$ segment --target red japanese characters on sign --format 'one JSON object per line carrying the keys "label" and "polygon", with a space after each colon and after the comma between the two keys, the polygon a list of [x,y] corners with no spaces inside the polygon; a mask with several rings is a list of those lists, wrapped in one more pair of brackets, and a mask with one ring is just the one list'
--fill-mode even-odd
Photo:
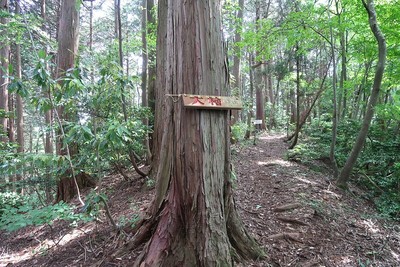
{"label": "red japanese characters on sign", "polygon": [[194,95],[182,95],[183,102],[184,106],[188,108],[203,109],[218,109],[222,110],[237,109],[242,109],[242,104],[239,98],[235,97],[219,96]]}
{"label": "red japanese characters on sign", "polygon": [[222,102],[220,98],[216,97],[209,97],[208,100],[209,104],[212,105],[221,106],[222,104]]}
{"label": "red japanese characters on sign", "polygon": [[200,105],[198,104],[202,105],[206,104],[199,99],[200,97],[202,100],[202,97],[196,96],[193,97],[194,99],[192,103],[192,105],[197,105],[195,104]]}

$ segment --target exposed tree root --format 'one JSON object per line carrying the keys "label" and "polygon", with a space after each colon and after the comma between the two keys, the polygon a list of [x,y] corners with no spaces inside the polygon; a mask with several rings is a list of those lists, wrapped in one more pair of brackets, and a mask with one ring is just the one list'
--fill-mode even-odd
{"label": "exposed tree root", "polygon": [[307,226],[308,224],[304,222],[294,218],[284,217],[277,217],[277,219],[286,223],[296,224],[304,226]]}
{"label": "exposed tree root", "polygon": [[291,204],[287,204],[274,208],[275,213],[276,212],[284,212],[290,210],[296,209],[301,207],[302,205],[299,203],[289,203]]}

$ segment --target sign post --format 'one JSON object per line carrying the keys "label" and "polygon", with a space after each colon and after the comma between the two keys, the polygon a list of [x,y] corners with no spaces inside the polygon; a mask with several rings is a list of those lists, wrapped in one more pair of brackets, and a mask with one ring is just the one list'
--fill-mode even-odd
{"label": "sign post", "polygon": [[253,131],[254,136],[253,145],[256,145],[256,139],[257,131],[257,127],[255,126],[260,125],[262,124],[262,120],[256,119],[258,120],[253,120],[253,123],[255,127],[254,128],[254,133]]}

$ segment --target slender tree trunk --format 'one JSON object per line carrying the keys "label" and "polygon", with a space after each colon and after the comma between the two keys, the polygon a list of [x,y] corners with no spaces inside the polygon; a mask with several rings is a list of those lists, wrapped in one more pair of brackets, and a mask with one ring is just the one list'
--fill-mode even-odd
{"label": "slender tree trunk", "polygon": [[256,258],[264,256],[255,241],[249,236],[237,215],[232,196],[230,157],[229,119],[227,111],[218,111],[187,109],[176,98],[181,94],[216,95],[228,95],[228,84],[220,33],[220,1],[192,1],[188,2],[159,0],[159,13],[157,53],[157,95],[156,110],[161,111],[157,115],[155,134],[160,143],[158,160],[153,163],[156,170],[156,195],[148,211],[150,215],[138,223],[138,228],[132,240],[133,246],[148,241],[133,266],[232,266],[234,259],[243,259]]}
{"label": "slender tree trunk", "polygon": [[268,86],[267,88],[268,96],[270,104],[270,108],[268,122],[268,128],[271,130],[277,126],[276,123],[275,115],[276,109],[276,97],[278,96],[280,88],[280,81],[279,77],[278,77],[276,85],[276,89],[277,93],[275,94],[274,95],[274,91],[272,79],[272,74],[273,68],[270,60],[269,59],[267,66],[269,70],[268,75],[266,78]]}
{"label": "slender tree trunk", "polygon": [[[116,16],[116,29],[117,33],[116,34],[118,40],[118,44],[119,50],[118,48],[119,56],[119,62],[121,69],[121,76],[124,72],[123,59],[123,50],[122,43],[123,45],[122,34],[121,14],[121,10],[120,1],[122,0],[115,0]],[[121,102],[124,119],[125,123],[128,119],[127,108],[126,104],[125,89],[123,85],[124,84],[120,84],[121,98]]]}
{"label": "slender tree trunk", "polygon": [[[238,0],[238,10],[236,16],[237,20],[238,20],[235,31],[234,42],[235,47],[234,48],[235,54],[234,52],[233,65],[232,73],[234,78],[233,85],[233,94],[241,97],[243,94],[241,86],[241,75],[240,71],[241,55],[241,49],[236,46],[241,41],[243,13],[244,5],[244,0]],[[231,114],[231,124],[236,123],[239,118],[239,110],[233,110]]]}
{"label": "slender tree trunk", "polygon": [[[18,146],[17,151],[22,157],[25,151],[24,147],[25,145],[24,136],[24,118],[23,113],[24,107],[24,103],[21,95],[17,93],[16,95],[16,99],[17,131],[17,136]],[[21,81],[22,77],[22,73],[21,54],[21,48],[19,44],[16,44],[16,78]],[[21,181],[23,176],[22,174],[24,167],[23,165],[18,166],[19,170],[17,177],[17,181]],[[16,14],[20,14],[20,0],[16,0]]]}
{"label": "slender tree trunk", "polygon": [[[15,138],[15,109],[14,98],[14,94],[9,94],[8,96],[9,100],[8,101],[9,109],[8,128],[8,136],[9,140],[7,140],[11,143],[15,143],[16,139]],[[17,179],[15,174],[11,174],[10,177],[11,182],[12,180],[12,191],[15,192],[16,192],[16,179]]]}
{"label": "slender tree trunk", "polygon": [[9,142],[11,143],[15,143],[16,140],[15,135],[15,99],[14,94],[8,94],[8,107],[9,111],[8,126],[8,134]]}
{"label": "slender tree trunk", "polygon": [[323,92],[325,88],[325,86],[324,86],[328,72],[329,68],[329,65],[328,67],[324,69],[326,70],[321,83],[319,89],[315,95],[309,106],[309,108],[305,111],[303,116],[301,116],[301,119],[298,127],[295,128],[297,128],[295,133],[294,133],[286,139],[289,140],[290,140],[295,137],[298,133],[296,135],[297,130],[300,131],[306,122],[307,118],[311,116],[310,115],[317,101]]}
{"label": "slender tree trunk", "polygon": [[347,160],[343,168],[337,181],[338,186],[345,188],[347,187],[347,183],[350,177],[350,175],[363,146],[371,123],[372,118],[374,114],[374,108],[376,105],[379,95],[384,72],[386,59],[386,43],[385,38],[381,31],[377,22],[376,13],[374,4],[373,0],[369,0],[366,2],[362,0],[362,2],[368,14],[369,19],[369,23],[371,30],[375,37],[378,43],[378,51],[379,55],[372,89],[370,97],[364,119],[358,136],[356,140],[350,155]]}
{"label": "slender tree trunk", "polygon": [[[264,97],[263,70],[264,68],[263,64],[257,64],[254,68],[254,82],[256,93],[256,120],[261,120],[262,122],[261,124],[257,124],[256,127],[260,130],[265,130],[266,128],[265,122]],[[261,16],[260,12],[261,8],[261,4],[258,0],[256,3],[256,30],[258,31],[259,26],[258,24],[260,20]],[[256,60],[260,61],[262,60],[258,58],[259,56],[258,52],[256,52]]]}
{"label": "slender tree trunk", "polygon": [[340,88],[342,92],[342,107],[341,118],[345,118],[345,117],[347,113],[347,85],[345,85],[346,82],[348,78],[347,75],[347,33],[344,29],[342,33],[341,31],[341,71]]}
{"label": "slender tree trunk", "polygon": [[[53,119],[53,108],[44,111],[46,129],[45,132],[44,150],[47,155],[53,155],[54,151],[53,146],[53,137],[52,139],[53,133],[52,127]],[[50,170],[46,176],[47,181],[45,187],[46,199],[47,203],[51,203],[53,200],[53,196],[51,191],[50,180],[52,178],[50,175]],[[46,0],[41,0],[41,17],[43,21],[43,25],[42,30],[46,32],[46,22],[47,18],[46,13]],[[49,88],[43,85],[42,91],[43,97],[50,99],[50,95]],[[45,49],[47,55],[47,46]]]}
{"label": "slender tree trunk", "polygon": [[[153,115],[155,114],[155,82],[156,78],[155,49],[148,49],[148,89],[147,87],[148,93],[148,105]],[[147,15],[147,36],[153,35],[155,34],[154,27],[156,24],[155,16],[153,14],[154,10],[154,0],[147,0],[147,9],[146,7]]]}
{"label": "slender tree trunk", "polygon": [[[335,156],[336,145],[337,135],[338,111],[337,108],[337,71],[336,58],[334,41],[333,30],[331,25],[330,28],[330,42],[332,58],[332,64],[333,70],[332,79],[333,97],[332,101],[333,103],[332,126],[332,139],[330,149],[330,160],[331,166],[333,170],[333,174],[335,178],[338,176],[338,168]],[[330,14],[328,11],[328,16],[330,20]]]}
{"label": "slender tree trunk", "polygon": [[254,93],[254,79],[253,70],[251,67],[253,63],[253,57],[251,53],[250,52],[248,61],[249,63],[249,88],[249,100],[250,104],[248,108],[247,117],[247,129],[245,135],[245,139],[249,139],[251,135],[252,126],[251,122],[253,117],[253,109],[254,97],[253,99]]}
{"label": "slender tree trunk", "polygon": [[361,82],[361,84],[359,84],[357,89],[355,93],[353,104],[352,106],[353,106],[352,110],[349,116],[351,120],[352,119],[357,119],[359,113],[360,107],[360,100],[362,95],[362,91],[363,91],[368,79],[368,75],[373,62],[374,61],[368,61],[370,62],[363,64],[365,65],[365,69],[363,78]]}
{"label": "slender tree trunk", "polygon": [[119,33],[118,26],[119,14],[118,16],[119,10],[120,0],[114,0],[114,38],[117,39],[119,38]]}
{"label": "slender tree trunk", "polygon": [[[93,52],[93,13],[94,7],[93,2],[95,1],[90,1],[89,20],[89,51],[91,56]],[[90,67],[90,79],[92,84],[94,84],[94,70],[95,66],[94,65]]]}
{"label": "slender tree trunk", "polygon": [[[119,48],[119,62],[121,70],[121,74],[123,74],[123,68],[124,70],[123,61],[122,32],[121,17],[121,13],[120,0],[115,0],[115,2],[116,22],[117,28],[116,28],[118,40]],[[120,86],[121,97],[122,109],[125,123],[126,121],[127,123],[128,119],[127,108],[125,94],[125,89],[122,83]],[[146,177],[147,175],[139,169],[133,151],[129,151],[129,158],[136,172],[143,177]],[[142,96],[143,98],[143,93]]]}
{"label": "slender tree trunk", "polygon": [[[54,153],[53,145],[52,132],[52,127],[53,118],[52,113],[53,113],[52,109],[49,109],[45,111],[45,124],[47,128],[45,132],[45,153],[51,155]],[[44,22],[43,26],[43,30],[46,30],[45,24],[46,20],[46,2],[45,0],[41,0],[41,16]],[[49,98],[51,97],[49,93],[49,88],[43,87],[42,90],[44,97]],[[47,46],[46,48],[46,54],[47,52]]]}
{"label": "slender tree trunk", "polygon": [[[9,79],[7,78],[8,74],[9,59],[10,51],[9,44],[5,43],[0,43],[0,61],[1,65],[0,72],[0,109],[3,110],[6,116],[0,116],[0,122],[4,135],[0,141],[4,142],[8,142],[8,136],[7,138],[8,130],[8,125],[9,123],[7,118],[9,110],[9,102],[8,104],[9,99],[7,85],[8,87]],[[4,12],[8,12],[9,7],[8,4],[8,0],[0,0],[0,9]],[[0,25],[8,25],[8,18],[4,16],[1,16],[0,21]],[[0,30],[0,36],[7,36],[7,32],[3,29],[4,30]]]}
{"label": "slender tree trunk", "polygon": [[300,87],[300,58],[299,45],[297,42],[296,47],[296,126],[294,139],[289,147],[289,149],[293,149],[297,143],[300,129],[300,100],[301,96]]}
{"label": "slender tree trunk", "polygon": [[[342,111],[342,105],[343,93],[342,88],[343,90],[342,78],[343,70],[342,68],[339,83],[339,88],[337,84],[338,83],[338,79],[336,75],[336,96],[337,98],[336,103],[337,107],[336,114],[336,119],[339,124],[339,120],[340,122]],[[342,44],[342,34],[343,30],[341,24],[341,20],[342,10],[340,10],[339,3],[342,1],[338,0],[334,0],[335,7],[337,20],[339,29],[340,47],[341,51],[343,47]],[[339,61],[339,56],[336,62],[336,68]],[[342,58],[344,54],[340,53],[340,58]],[[343,63],[342,61],[342,65],[343,67]],[[332,30],[331,33],[332,35]],[[336,71],[337,73],[337,68]]]}
{"label": "slender tree trunk", "polygon": [[[147,99],[148,93],[147,89],[148,81],[148,58],[147,35],[147,0],[142,0],[142,57],[142,72],[141,76],[142,102],[142,107],[148,107],[148,97]],[[144,145],[146,150],[146,159],[148,165],[152,159],[149,140],[147,133],[144,141]],[[144,125],[149,126],[149,121],[146,117],[143,121]]]}

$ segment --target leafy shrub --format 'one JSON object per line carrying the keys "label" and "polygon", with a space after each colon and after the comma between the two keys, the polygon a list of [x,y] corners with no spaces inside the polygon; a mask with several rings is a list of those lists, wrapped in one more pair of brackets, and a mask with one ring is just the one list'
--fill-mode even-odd
{"label": "leafy shrub", "polygon": [[8,231],[14,231],[25,227],[31,225],[36,225],[51,224],[57,219],[70,221],[72,222],[76,222],[80,220],[90,220],[90,218],[84,214],[74,214],[73,207],[63,202],[39,208],[33,208],[29,203],[25,204],[15,207],[7,205],[1,208],[0,225],[0,229]]}
{"label": "leafy shrub", "polygon": [[247,130],[247,124],[242,122],[238,122],[231,126],[231,137],[235,142],[240,141],[242,141],[244,138],[245,134]]}
{"label": "leafy shrub", "polygon": [[17,209],[22,206],[26,203],[26,199],[25,197],[14,192],[6,192],[4,193],[0,193],[0,216],[2,216],[5,210],[11,209],[12,208]]}

